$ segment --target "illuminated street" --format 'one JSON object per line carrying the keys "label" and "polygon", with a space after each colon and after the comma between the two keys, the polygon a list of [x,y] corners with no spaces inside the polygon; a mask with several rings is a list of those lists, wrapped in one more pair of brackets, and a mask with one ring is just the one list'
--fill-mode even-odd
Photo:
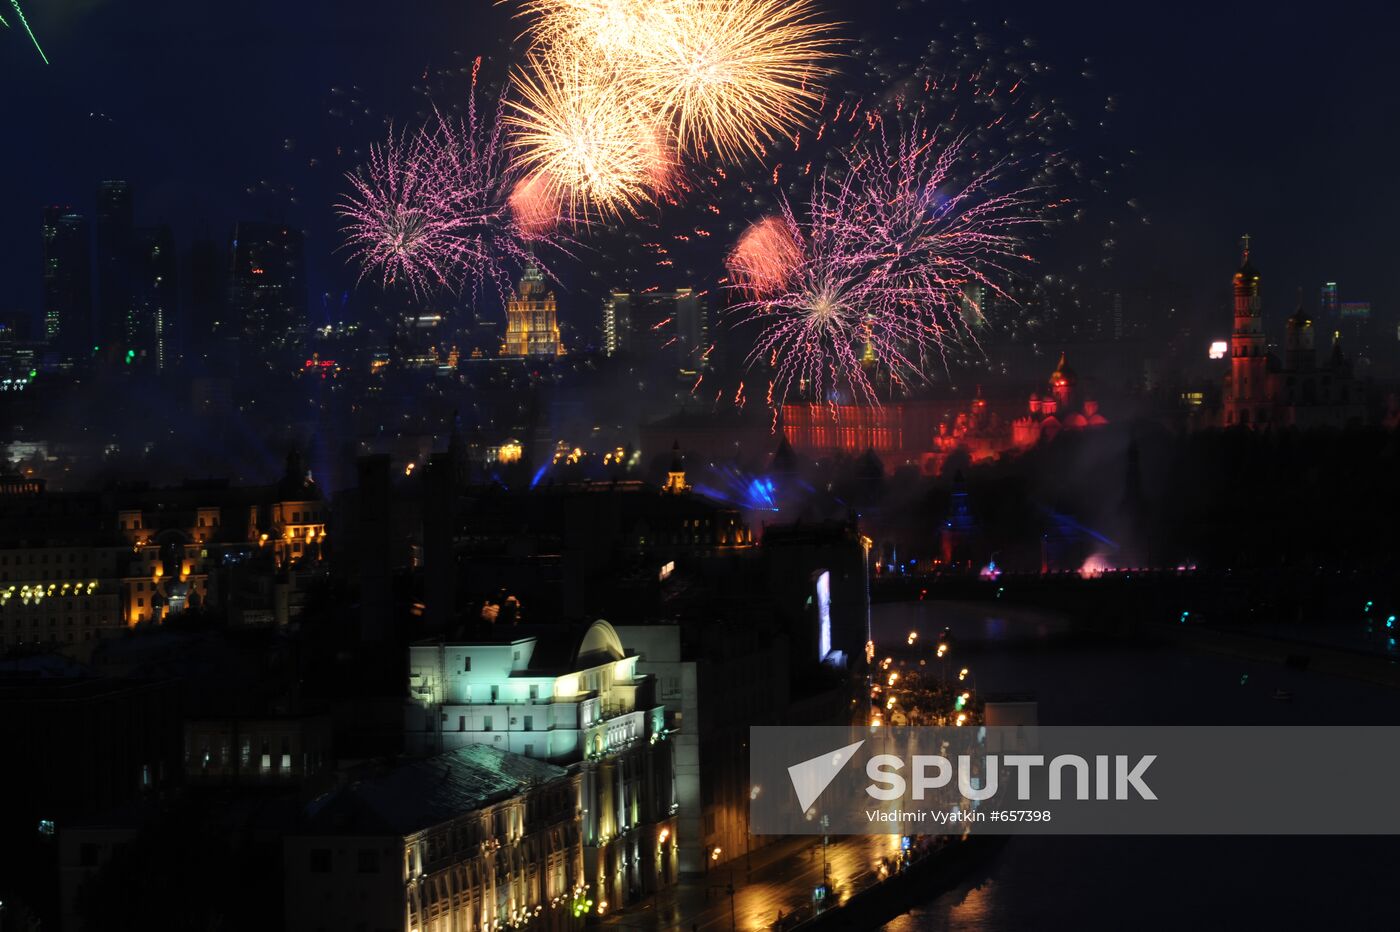
{"label": "illuminated street", "polygon": [[[823,861],[820,837],[783,840],[752,855],[752,871],[744,871],[743,857],[723,865],[706,878],[683,882],[655,902],[609,918],[604,925],[622,929],[729,930],[754,930],[775,928],[780,909],[784,917],[811,915],[812,892],[821,881]],[[878,858],[897,854],[899,836],[834,837],[828,846],[826,860],[837,903],[875,881]],[[727,888],[732,865],[734,882],[733,921]]]}

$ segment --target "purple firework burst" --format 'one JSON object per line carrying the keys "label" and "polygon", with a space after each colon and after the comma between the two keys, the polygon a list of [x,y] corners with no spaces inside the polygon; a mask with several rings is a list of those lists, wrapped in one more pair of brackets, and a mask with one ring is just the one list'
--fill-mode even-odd
{"label": "purple firework burst", "polygon": [[762,219],[740,238],[729,259],[732,283],[745,297],[730,310],[760,327],[749,363],[766,363],[772,372],[768,403],[779,406],[794,390],[813,400],[831,401],[840,392],[861,403],[879,404],[873,374],[882,372],[898,385],[924,378],[927,361],[935,354],[945,361],[949,348],[977,342],[965,314],[968,286],[979,284],[996,294],[1004,294],[1001,278],[1023,255],[1022,228],[1045,223],[1044,206],[1031,187],[1000,193],[1002,164],[975,173],[961,185],[954,180],[965,155],[962,137],[945,144],[916,124],[891,144],[883,134],[850,150],[841,171],[823,174],[815,181],[805,220],[800,221],[787,201],[778,215]]}
{"label": "purple firework burst", "polygon": [[557,225],[532,216],[523,222],[512,207],[512,197],[523,176],[506,154],[501,104],[485,119],[477,112],[475,76],[465,118],[452,118],[437,112],[429,123],[412,134],[390,134],[386,142],[371,147],[368,164],[346,175],[352,189],[338,205],[347,245],[362,266],[361,276],[375,274],[386,288],[401,283],[420,296],[440,288],[456,291],[468,284],[475,288],[489,282],[503,295],[509,290],[511,271],[529,262],[539,246],[558,246]]}

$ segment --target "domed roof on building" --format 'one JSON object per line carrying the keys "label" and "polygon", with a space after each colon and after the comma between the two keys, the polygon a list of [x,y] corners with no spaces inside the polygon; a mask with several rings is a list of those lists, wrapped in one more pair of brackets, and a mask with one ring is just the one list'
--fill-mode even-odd
{"label": "domed roof on building", "polygon": [[1077,372],[1068,365],[1066,353],[1062,352],[1061,356],[1055,370],[1051,376],[1052,383],[1058,383],[1062,381],[1073,383],[1077,378]]}
{"label": "domed roof on building", "polygon": [[1234,279],[1236,290],[1248,293],[1257,290],[1261,276],[1258,271],[1252,264],[1250,257],[1250,237],[1245,235],[1243,252],[1241,264],[1236,273]]}
{"label": "domed roof on building", "polygon": [[883,463],[872,447],[868,447],[866,451],[857,463],[857,475],[862,478],[876,478],[883,477],[885,471]]}
{"label": "domed roof on building", "polygon": [[1301,297],[1297,309],[1291,314],[1287,320],[1287,325],[1290,329],[1311,327],[1313,323],[1311,316],[1304,308]]}
{"label": "domed roof on building", "polygon": [[599,619],[589,625],[582,638],[575,654],[575,665],[580,666],[620,660],[626,656],[626,652],[615,629],[609,622]]}
{"label": "domed roof on building", "polygon": [[1347,361],[1340,338],[1334,340],[1329,356],[1329,365],[1336,367],[1345,365]]}

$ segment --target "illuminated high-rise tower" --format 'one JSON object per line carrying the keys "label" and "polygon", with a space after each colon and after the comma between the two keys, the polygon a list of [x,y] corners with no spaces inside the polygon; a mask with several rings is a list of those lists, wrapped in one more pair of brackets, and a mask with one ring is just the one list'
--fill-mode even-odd
{"label": "illuminated high-rise tower", "polygon": [[92,337],[91,304],[91,249],[89,225],[85,217],[65,207],[46,207],[43,212],[43,304],[45,336],[51,348],[62,355],[70,357],[85,356],[90,353]]}
{"label": "illuminated high-rise tower", "polygon": [[159,371],[174,363],[177,302],[177,272],[176,253],[172,231],[168,224],[136,229],[133,262],[132,307],[127,319],[126,336],[126,358],[129,364]]}
{"label": "illuminated high-rise tower", "polygon": [[307,321],[307,300],[303,236],[300,231],[280,224],[260,222],[239,222],[235,230],[229,285],[229,310],[233,331],[243,338],[242,352],[279,355],[301,348]]}
{"label": "illuminated high-rise tower", "polygon": [[1340,314],[1340,308],[1339,291],[1337,282],[1325,282],[1321,289],[1321,324],[1325,327],[1335,327]]}
{"label": "illuminated high-rise tower", "polygon": [[555,295],[547,289],[543,273],[532,263],[524,272],[517,291],[511,295],[507,303],[507,324],[503,355],[510,357],[540,357],[555,358],[563,355],[564,349],[560,338]]}
{"label": "illuminated high-rise tower", "polygon": [[673,369],[676,376],[688,386],[709,364],[709,313],[707,295],[690,288],[681,288],[674,291],[647,291],[632,293],[613,290],[603,305],[604,350],[610,356],[626,352],[650,366]]}

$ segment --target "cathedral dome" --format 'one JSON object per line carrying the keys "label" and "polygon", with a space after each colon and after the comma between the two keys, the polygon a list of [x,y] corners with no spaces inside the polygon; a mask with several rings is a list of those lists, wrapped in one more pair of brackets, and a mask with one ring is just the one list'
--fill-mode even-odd
{"label": "cathedral dome", "polygon": [[1066,355],[1063,351],[1061,356],[1054,372],[1051,377],[1055,381],[1062,379],[1073,381],[1077,376],[1077,374],[1068,364]]}
{"label": "cathedral dome", "polygon": [[1258,293],[1260,281],[1260,274],[1251,262],[1249,244],[1246,236],[1244,250],[1241,264],[1234,277],[1234,286],[1236,294],[1252,296]]}

